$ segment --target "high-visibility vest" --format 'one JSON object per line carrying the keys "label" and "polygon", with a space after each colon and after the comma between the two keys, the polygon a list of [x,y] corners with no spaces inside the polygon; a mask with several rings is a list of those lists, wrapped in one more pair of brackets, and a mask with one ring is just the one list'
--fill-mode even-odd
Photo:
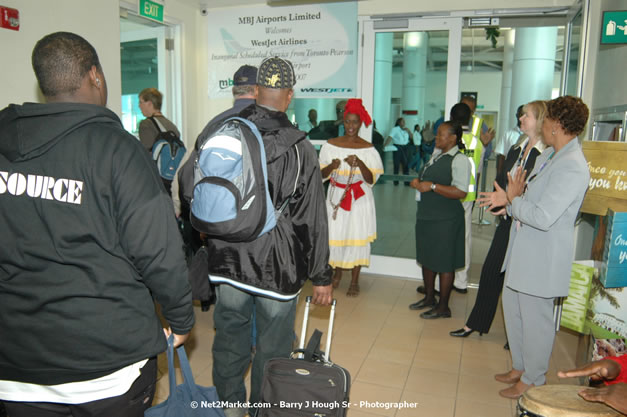
{"label": "high-visibility vest", "polygon": [[481,118],[473,116],[473,123],[470,132],[463,134],[462,139],[466,148],[463,152],[469,159],[471,163],[471,170],[470,181],[467,194],[465,198],[460,202],[475,201],[477,197],[477,168],[481,162],[481,158],[483,151],[483,145],[480,139],[480,135],[482,122]]}
{"label": "high-visibility vest", "polygon": [[482,129],[483,121],[481,117],[474,115],[473,114],[472,119],[473,125],[472,123],[471,133],[477,137],[480,138],[481,130]]}

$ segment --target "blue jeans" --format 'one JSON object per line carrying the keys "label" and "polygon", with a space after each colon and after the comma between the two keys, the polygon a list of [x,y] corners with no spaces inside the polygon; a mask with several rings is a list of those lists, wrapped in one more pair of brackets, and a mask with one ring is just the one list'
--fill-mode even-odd
{"label": "blue jeans", "polygon": [[[267,360],[272,358],[289,356],[293,348],[294,334],[294,326],[297,298],[287,301],[280,301],[247,293],[226,284],[222,284],[216,287],[217,301],[214,313],[214,322],[216,333],[213,345],[213,378],[220,400],[231,402],[246,402],[246,391],[244,383],[244,376],[252,359],[252,369],[250,402],[254,403],[260,401],[260,391],[264,367]],[[251,358],[253,315],[253,309],[256,315],[256,354]]]}

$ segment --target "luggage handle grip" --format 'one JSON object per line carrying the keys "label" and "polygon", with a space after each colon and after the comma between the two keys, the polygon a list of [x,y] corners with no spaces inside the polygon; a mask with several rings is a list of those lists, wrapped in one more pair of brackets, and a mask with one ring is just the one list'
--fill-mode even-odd
{"label": "luggage handle grip", "polygon": [[[329,325],[328,327],[326,344],[324,352],[324,360],[328,362],[329,360],[331,343],[333,326],[337,301],[334,297],[331,304],[331,310],[329,320]],[[309,316],[310,306],[312,300],[312,296],[307,296],[306,299],[304,316],[300,339],[299,344],[299,350],[304,350]],[[298,357],[300,358],[304,358],[304,354],[299,352]]]}

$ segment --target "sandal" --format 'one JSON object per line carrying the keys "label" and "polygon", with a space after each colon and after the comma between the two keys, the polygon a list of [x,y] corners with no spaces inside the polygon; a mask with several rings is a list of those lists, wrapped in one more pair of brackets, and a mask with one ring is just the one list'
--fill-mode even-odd
{"label": "sandal", "polygon": [[351,283],[348,290],[346,295],[349,297],[356,297],[358,296],[360,292],[360,288],[358,283]]}
{"label": "sandal", "polygon": [[337,277],[334,275],[332,279],[332,286],[334,289],[338,288],[341,280],[341,275],[338,277]]}

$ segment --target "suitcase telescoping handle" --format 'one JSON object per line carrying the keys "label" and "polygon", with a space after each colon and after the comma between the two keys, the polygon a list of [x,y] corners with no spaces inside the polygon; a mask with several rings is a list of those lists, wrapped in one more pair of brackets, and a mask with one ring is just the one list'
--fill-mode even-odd
{"label": "suitcase telescoping handle", "polygon": [[[329,360],[330,351],[332,335],[336,305],[337,301],[334,298],[332,301],[328,327],[326,344],[324,358],[325,362]],[[299,345],[299,349],[303,350],[305,346],[305,341],[306,337],[309,314],[312,297],[307,295],[306,300],[304,316]],[[300,353],[299,357],[304,357],[304,355]]]}

